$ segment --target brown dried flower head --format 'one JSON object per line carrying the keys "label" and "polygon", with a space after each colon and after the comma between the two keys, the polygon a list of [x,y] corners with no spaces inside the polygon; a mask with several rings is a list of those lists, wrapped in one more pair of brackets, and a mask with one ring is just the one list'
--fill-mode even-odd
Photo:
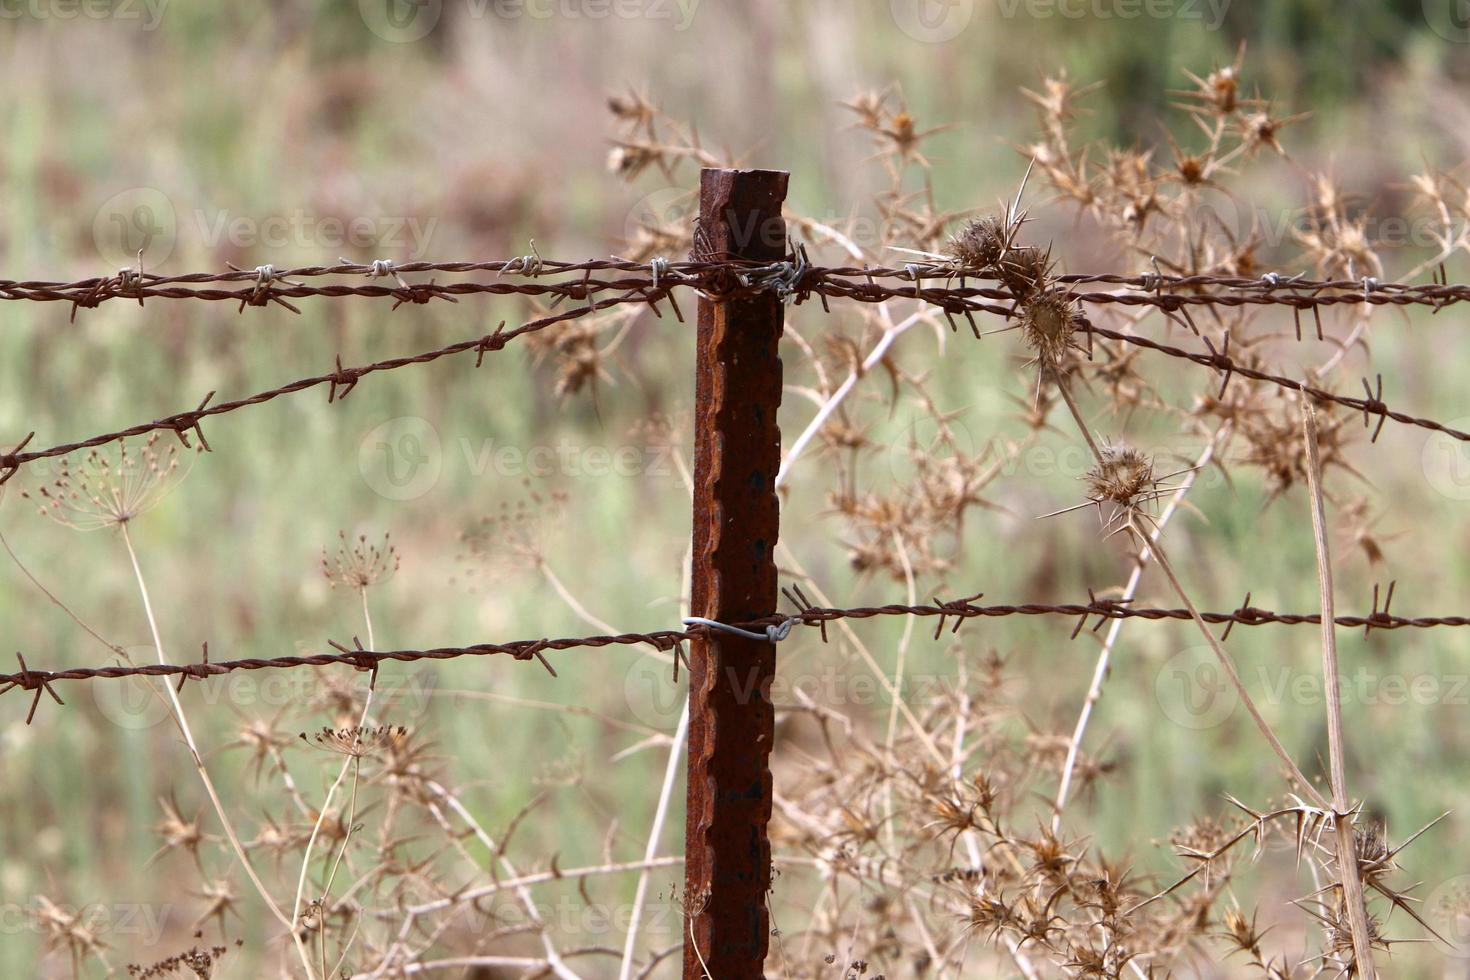
{"label": "brown dried flower head", "polygon": [[1153,460],[1138,450],[1124,444],[1101,447],[1101,460],[1085,474],[1088,498],[1099,503],[1107,501],[1130,507],[1156,486]]}
{"label": "brown dried flower head", "polygon": [[339,532],[339,547],[330,559],[324,546],[322,551],[321,564],[323,574],[334,589],[339,585],[360,592],[393,576],[400,564],[400,557],[388,534],[384,534],[382,545],[368,544],[367,535],[360,535],[354,540],[349,541],[344,532]]}
{"label": "brown dried flower head", "polygon": [[22,490],[22,497],[37,502],[39,514],[80,531],[125,524],[160,502],[186,475],[196,451],[182,450],[178,444],[159,448],[160,432],[150,434],[139,449],[130,449],[125,440],[119,440],[115,451],[90,450],[78,464],[65,456],[61,460],[57,477],[33,493]]}
{"label": "brown dried flower head", "polygon": [[1046,288],[1034,292],[1021,303],[1020,323],[1023,339],[1044,367],[1056,368],[1061,365],[1070,349],[1078,349],[1075,338],[1079,315],[1075,303],[1065,291],[1055,288]]}
{"label": "brown dried flower head", "polygon": [[301,732],[300,738],[321,748],[357,759],[367,757],[389,748],[395,743],[407,737],[409,731],[403,726],[382,725],[378,726],[355,726],[339,728],[325,728],[311,736]]}

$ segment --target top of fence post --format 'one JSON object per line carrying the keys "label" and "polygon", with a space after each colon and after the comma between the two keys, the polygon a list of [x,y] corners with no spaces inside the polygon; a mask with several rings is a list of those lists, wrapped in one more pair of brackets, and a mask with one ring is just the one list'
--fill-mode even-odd
{"label": "top of fence post", "polygon": [[[767,827],[773,802],[769,758],[775,725],[769,687],[775,671],[775,644],[713,632],[692,643],[686,844],[686,895],[690,924],[685,945],[685,978],[761,978],[769,940],[768,892],[772,867]],[[771,293],[732,299],[700,299],[697,347],[692,596],[693,614],[729,623],[772,615],[778,599],[774,553],[780,516],[774,481],[781,460],[777,416],[783,388],[778,343],[783,327],[783,303]],[[700,221],[695,258],[781,261],[787,250],[782,212],[789,174],[778,171],[706,169],[702,172]]]}

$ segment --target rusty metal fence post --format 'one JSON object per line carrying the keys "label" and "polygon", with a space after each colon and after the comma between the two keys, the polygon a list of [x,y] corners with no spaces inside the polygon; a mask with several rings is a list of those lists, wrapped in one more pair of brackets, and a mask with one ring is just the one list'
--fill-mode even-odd
{"label": "rusty metal fence post", "polygon": [[[750,980],[761,977],[769,940],[769,916],[766,901],[772,867],[767,827],[773,803],[769,762],[775,718],[769,695],[775,668],[775,644],[714,632],[692,643],[686,834],[686,896],[690,917],[685,940],[683,976],[688,980]],[[699,301],[696,382],[692,603],[693,614],[728,623],[758,619],[776,611],[778,585],[774,554],[780,516],[774,481],[780,462],[780,435],[776,419],[783,389],[778,343],[783,327],[783,304],[772,294],[736,299]],[[699,248],[720,258],[778,261],[786,257],[786,235],[781,213],[789,175],[779,171],[707,169],[702,172]]]}

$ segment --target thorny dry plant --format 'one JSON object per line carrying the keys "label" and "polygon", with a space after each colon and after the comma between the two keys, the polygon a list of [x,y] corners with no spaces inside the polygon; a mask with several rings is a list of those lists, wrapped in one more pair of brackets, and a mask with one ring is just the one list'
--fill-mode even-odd
{"label": "thorny dry plant", "polygon": [[[856,571],[917,594],[953,569],[976,510],[993,509],[1016,460],[1046,432],[1074,432],[1091,458],[1072,508],[1095,511],[1129,571],[1116,601],[1133,601],[1150,567],[1192,613],[1196,607],[1163,538],[1202,468],[1257,470],[1278,507],[1294,492],[1350,523],[1346,535],[1371,563],[1385,554],[1367,502],[1322,484],[1327,476],[1359,477],[1350,458],[1355,418],[1225,376],[1181,400],[1138,350],[1097,336],[1048,246],[1028,237],[1029,200],[1042,192],[1112,238],[1122,273],[1146,275],[1162,291],[1168,275],[1235,275],[1275,289],[1300,265],[1374,289],[1386,272],[1363,212],[1328,175],[1305,173],[1288,155],[1282,132],[1296,120],[1246,86],[1244,52],[1173,93],[1185,129],[1151,148],[1085,144],[1075,134],[1089,87],[1058,74],[1025,94],[1039,113],[1038,137],[1019,149],[1029,176],[994,212],[940,210],[924,147],[947,128],[920,124],[897,89],[861,93],[846,104],[886,184],[876,197],[877,241],[787,209],[794,239],[839,265],[908,263],[913,279],[986,280],[1008,294],[1011,314],[994,330],[1020,354],[1010,396],[1025,435],[976,445],[959,415],[938,402],[930,376],[901,362],[899,344],[918,327],[942,346],[963,341],[942,311],[912,299],[857,305],[814,321],[792,315],[785,332],[801,363],[788,371],[789,391],[812,406],[810,423],[791,434],[777,484],[819,455],[831,481],[826,500]],[[1029,979],[1192,976],[1227,952],[1245,975],[1276,979],[1370,975],[1400,941],[1389,915],[1428,928],[1396,859],[1427,827],[1394,846],[1350,792],[1336,736],[1328,779],[1306,776],[1256,707],[1224,643],[1193,616],[1287,780],[1264,802],[1202,817],[1169,838],[1182,870],[1173,882],[1133,872],[1128,855],[1104,853],[1082,832],[1078,801],[1100,794],[1119,766],[1088,727],[1120,645],[1123,620],[1111,620],[1074,728],[1058,733],[1037,728],[1015,708],[1023,671],[953,635],[954,682],[920,704],[905,698],[906,631],[891,673],[847,621],[836,621],[829,653],[875,675],[889,699],[886,719],[800,691],[776,706],[783,736],[776,750],[772,972],[784,977],[962,976],[993,960]],[[285,976],[387,978],[454,970],[471,977],[606,975],[616,962],[620,980],[676,973],[685,931],[652,915],[651,880],[678,879],[680,858],[659,851],[684,737],[606,716],[604,723],[640,739],[613,759],[661,748],[670,761],[654,824],[647,836],[611,822],[598,863],[569,869],[542,855],[512,861],[515,832],[535,811],[576,796],[588,768],[577,761],[558,771],[505,827],[486,827],[450,780],[429,732],[397,723],[372,674],[340,680],[305,707],[319,733],[292,737],[287,713],[242,719],[229,749],[247,754],[264,808],[216,792],[188,726],[183,691],[160,684],[211,800],[207,811],[163,801],[160,856],[198,875],[198,924],[227,935],[247,902],[270,910],[281,938],[268,952]],[[1307,326],[1335,349],[1321,364],[1300,357],[1301,321],[1284,330],[1253,306],[1094,306],[1114,330],[1183,332],[1241,364],[1264,367],[1284,358],[1309,382],[1331,384],[1350,351],[1365,349],[1375,305],[1335,306]],[[628,182],[656,172],[676,189],[666,208],[646,215],[620,253],[642,263],[694,249],[690,171],[732,160],[704,149],[698,134],[631,90],[608,100],[617,130],[608,165]],[[152,439],[120,469],[97,459],[33,494],[42,512],[74,526],[111,525],[122,530],[156,639],[158,632],[127,524],[173,480],[178,461]],[[561,583],[541,546],[546,520],[566,499],[536,491],[464,532],[460,584],[534,568],[578,618],[615,633]],[[533,335],[536,363],[554,365],[558,395],[596,397],[597,384],[617,382],[619,347],[645,309],[621,307]],[[1292,253],[1271,242],[1234,185],[1241,169],[1269,158],[1298,172],[1310,195]],[[1455,176],[1430,169],[1411,185],[1438,232],[1438,252],[1399,274],[1407,281],[1470,247],[1470,195]],[[368,645],[375,634],[367,599],[398,567],[397,548],[343,535],[322,573],[359,596]],[[114,972],[103,940],[49,899],[35,915],[51,950],[68,954],[74,969]],[[1247,908],[1236,882],[1268,854],[1307,879],[1291,929],[1278,906]],[[198,947],[129,970],[133,976],[226,976],[228,946]],[[1155,458],[1127,436],[1147,419],[1175,426],[1203,447],[1184,462]],[[576,906],[629,908],[632,916],[589,940],[544,896],[556,888]],[[701,901],[665,888],[656,901],[679,920]],[[1327,538],[1317,522],[1325,613],[1332,607]],[[788,551],[780,560],[820,602],[830,604]],[[901,405],[918,421],[894,437],[890,418]],[[592,712],[505,698],[509,708]],[[1324,671],[1337,670],[1330,626],[1324,634]]]}

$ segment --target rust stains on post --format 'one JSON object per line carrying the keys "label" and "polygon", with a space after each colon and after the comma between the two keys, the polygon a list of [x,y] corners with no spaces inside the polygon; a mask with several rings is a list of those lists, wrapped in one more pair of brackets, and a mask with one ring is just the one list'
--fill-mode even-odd
{"label": "rust stains on post", "polygon": [[[685,936],[685,980],[747,980],[762,977],[770,929],[766,897],[772,868],[767,828],[773,802],[769,762],[775,718],[769,695],[775,668],[775,645],[716,632],[692,643],[686,844],[686,898],[691,922]],[[730,624],[772,615],[777,605],[777,575],[774,558],[780,512],[773,482],[780,463],[780,435],[776,420],[783,387],[778,345],[783,327],[783,304],[774,294],[698,303],[692,613]],[[707,169],[702,172],[699,249],[715,259],[784,260],[787,240],[781,214],[789,174],[776,171]]]}

